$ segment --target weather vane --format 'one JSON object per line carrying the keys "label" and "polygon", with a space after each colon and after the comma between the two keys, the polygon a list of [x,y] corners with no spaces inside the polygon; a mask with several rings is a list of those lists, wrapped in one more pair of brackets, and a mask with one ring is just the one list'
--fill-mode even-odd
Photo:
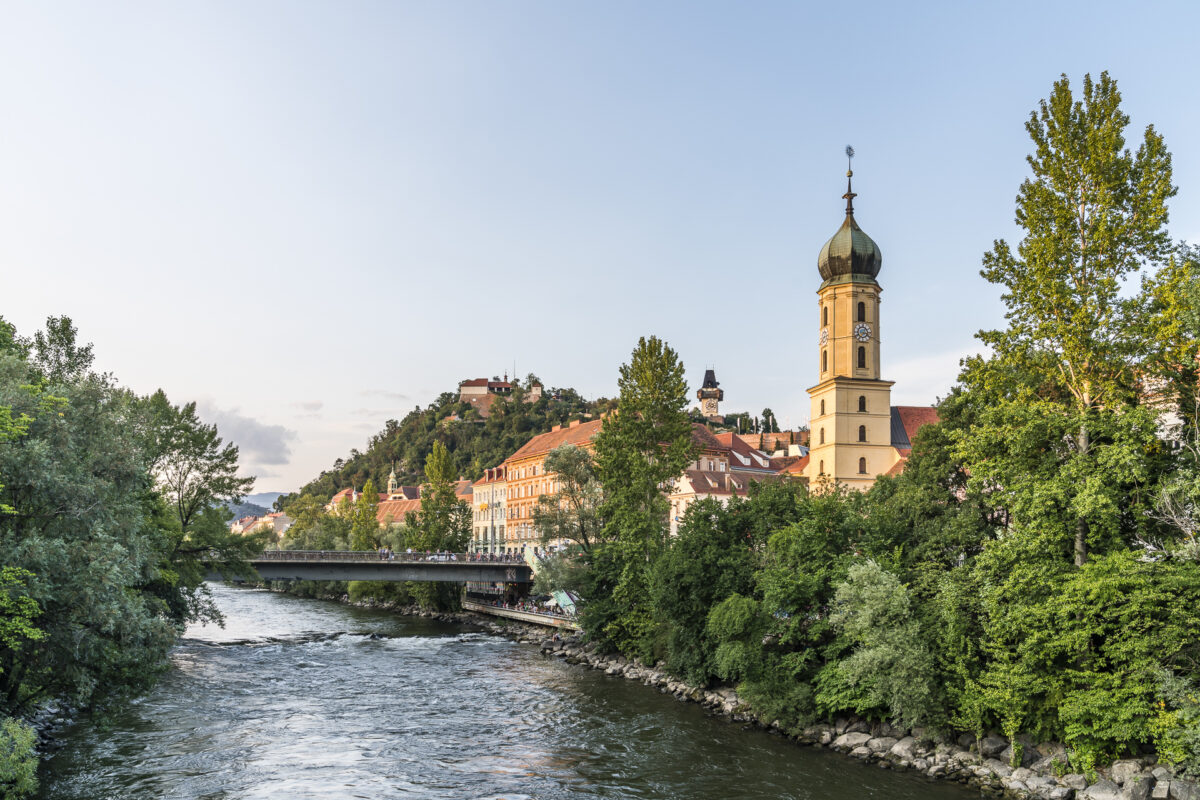
{"label": "weather vane", "polygon": [[851,187],[852,169],[850,168],[855,152],[853,146],[847,145],[845,151],[848,160],[847,179],[847,192],[843,196],[847,201],[846,211],[847,215],[853,215],[853,210],[852,200],[856,196],[853,192]]}

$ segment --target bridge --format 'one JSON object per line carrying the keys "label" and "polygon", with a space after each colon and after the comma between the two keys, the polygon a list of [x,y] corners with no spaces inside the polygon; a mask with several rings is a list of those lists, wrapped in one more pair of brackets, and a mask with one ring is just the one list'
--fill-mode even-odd
{"label": "bridge", "polygon": [[[370,581],[531,583],[533,579],[531,567],[519,556],[510,556],[463,553],[394,553],[385,558],[375,551],[302,551],[268,550],[248,561],[260,579],[269,580]],[[245,580],[244,576],[222,573],[218,567],[206,576],[208,580]]]}

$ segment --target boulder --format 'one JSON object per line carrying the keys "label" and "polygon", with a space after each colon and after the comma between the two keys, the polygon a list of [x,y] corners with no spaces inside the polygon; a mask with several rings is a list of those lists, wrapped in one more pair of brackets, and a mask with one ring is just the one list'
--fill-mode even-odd
{"label": "boulder", "polygon": [[890,737],[881,737],[877,738],[873,738],[866,744],[873,753],[885,753],[891,750],[893,746],[897,743],[897,739]]}
{"label": "boulder", "polygon": [[1200,800],[1200,792],[1194,784],[1176,780],[1172,780],[1170,786],[1170,800]]}
{"label": "boulder", "polygon": [[1079,791],[1084,789],[1088,786],[1086,777],[1081,774],[1075,773],[1063,775],[1058,781],[1063,785]]}
{"label": "boulder", "polygon": [[1160,782],[1169,781],[1173,778],[1173,774],[1171,770],[1163,766],[1158,766],[1153,769],[1152,773],[1156,780]]}
{"label": "boulder", "polygon": [[915,756],[916,739],[912,736],[906,736],[895,743],[891,749],[891,753],[899,758],[907,760],[912,760]]}
{"label": "boulder", "polygon": [[1002,783],[1007,790],[1014,792],[1025,793],[1030,788],[1022,781],[1011,777],[1002,779]]}
{"label": "boulder", "polygon": [[1151,797],[1155,800],[1169,800],[1171,782],[1168,780],[1156,781],[1151,793]]}
{"label": "boulder", "polygon": [[998,736],[988,736],[979,741],[979,751],[981,756],[986,759],[998,757],[1009,745],[1007,740]]}
{"label": "boulder", "polygon": [[1113,763],[1109,769],[1109,773],[1111,780],[1121,785],[1125,784],[1141,772],[1141,764],[1135,760],[1120,760]]}
{"label": "boulder", "polygon": [[1013,773],[1013,769],[1007,764],[996,759],[988,759],[983,763],[983,768],[989,772],[1000,777],[1010,777]]}
{"label": "boulder", "polygon": [[1112,781],[1107,779],[1101,779],[1095,784],[1089,786],[1076,796],[1082,800],[1122,800],[1122,795],[1120,787]]}
{"label": "boulder", "polygon": [[1123,800],[1150,800],[1155,783],[1154,778],[1148,776],[1143,778],[1131,778],[1127,784],[1122,788],[1122,796]]}
{"label": "boulder", "polygon": [[1050,791],[1047,797],[1050,800],[1072,800],[1075,796],[1075,790],[1068,787],[1056,787]]}
{"label": "boulder", "polygon": [[[849,753],[853,757],[865,759],[870,756],[871,752],[869,748],[864,745],[856,747]],[[848,734],[852,736],[857,734]]]}
{"label": "boulder", "polygon": [[871,738],[869,734],[858,732],[847,732],[837,737],[833,743],[833,747],[840,750],[847,749],[853,750],[855,748],[866,745]]}

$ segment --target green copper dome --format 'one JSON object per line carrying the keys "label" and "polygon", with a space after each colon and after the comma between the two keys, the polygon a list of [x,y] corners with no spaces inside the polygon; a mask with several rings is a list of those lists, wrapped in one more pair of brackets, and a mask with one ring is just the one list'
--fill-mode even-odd
{"label": "green copper dome", "polygon": [[859,226],[853,216],[852,200],[856,195],[851,191],[849,179],[853,174],[848,172],[848,189],[844,196],[847,200],[846,217],[841,227],[821,249],[818,258],[818,269],[824,281],[851,276],[859,276],[873,279],[878,275],[882,262],[882,255],[877,245]]}

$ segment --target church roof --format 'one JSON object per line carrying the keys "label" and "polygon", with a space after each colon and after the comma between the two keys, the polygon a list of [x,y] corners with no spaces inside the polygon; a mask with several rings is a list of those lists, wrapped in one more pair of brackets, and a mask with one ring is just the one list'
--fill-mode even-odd
{"label": "church roof", "polygon": [[910,449],[919,429],[928,424],[936,424],[940,419],[936,408],[928,406],[892,406],[891,411],[891,443],[893,447],[903,450]]}
{"label": "church roof", "polygon": [[822,247],[818,256],[818,268],[823,281],[829,281],[840,278],[857,277],[873,280],[879,273],[882,262],[881,252],[873,240],[860,228],[853,215],[852,199],[856,196],[851,190],[850,179],[852,172],[847,171],[848,183],[847,192],[843,197],[847,200],[846,217],[841,227]]}

